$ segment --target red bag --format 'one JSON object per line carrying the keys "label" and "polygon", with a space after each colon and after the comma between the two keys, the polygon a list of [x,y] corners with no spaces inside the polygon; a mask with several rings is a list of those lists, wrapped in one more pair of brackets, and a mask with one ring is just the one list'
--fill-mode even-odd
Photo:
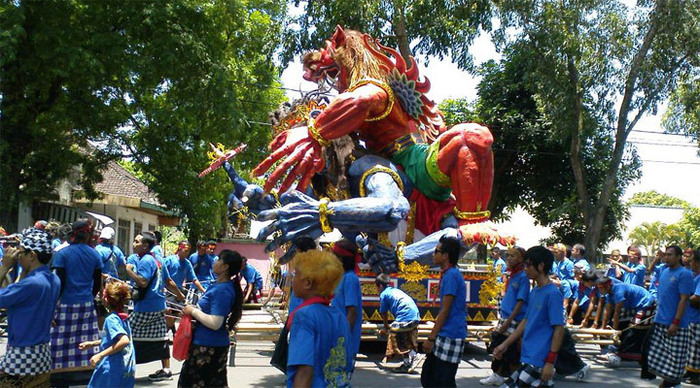
{"label": "red bag", "polygon": [[179,361],[187,359],[189,350],[192,340],[192,315],[183,315],[181,319],[177,330],[173,339],[173,358]]}

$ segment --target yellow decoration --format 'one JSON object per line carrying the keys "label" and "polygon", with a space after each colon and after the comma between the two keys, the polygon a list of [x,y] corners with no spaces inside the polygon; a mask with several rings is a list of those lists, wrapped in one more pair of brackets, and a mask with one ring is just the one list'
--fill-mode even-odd
{"label": "yellow decoration", "polygon": [[405,238],[405,244],[409,244],[413,243],[414,239],[415,226],[416,210],[416,203],[412,201],[409,213],[407,217],[407,228]]}
{"label": "yellow decoration", "polygon": [[379,233],[378,234],[378,242],[388,247],[394,246],[389,238],[387,232],[381,232]]}
{"label": "yellow decoration", "polygon": [[483,306],[491,306],[496,304],[496,298],[500,295],[502,291],[504,286],[498,279],[501,275],[501,271],[491,266],[487,274],[487,278],[482,284],[479,291],[479,303]]}
{"label": "yellow decoration", "polygon": [[379,87],[385,91],[388,96],[388,100],[386,108],[383,113],[376,117],[366,119],[364,120],[369,122],[382,120],[387,117],[390,113],[393,108],[395,100],[394,92],[389,85],[381,81],[375,79],[367,78],[359,81],[351,85],[347,90],[349,92],[353,91],[358,88],[364,85],[368,84],[372,84]]}
{"label": "yellow decoration", "polygon": [[232,150],[226,150],[225,146],[221,143],[217,143],[215,150],[209,151],[208,150],[207,154],[212,163],[213,162],[217,160],[223,155]]}
{"label": "yellow decoration", "polygon": [[315,124],[315,120],[311,117],[309,117],[307,121],[307,128],[310,134],[320,145],[324,147],[328,147],[331,145],[331,141],[324,138],[322,136],[319,131],[316,127]]}
{"label": "yellow decoration", "polygon": [[399,288],[415,300],[421,301],[423,300],[427,300],[427,290],[421,283],[414,281],[407,281]]}
{"label": "yellow decoration", "polygon": [[482,311],[477,311],[477,312],[472,319],[474,321],[479,321],[477,322],[484,321],[484,318],[481,312]]}
{"label": "yellow decoration", "polygon": [[376,296],[377,294],[377,289],[375,284],[373,283],[362,283],[361,286],[361,291],[362,295],[369,296]]}
{"label": "yellow decoration", "polygon": [[346,200],[350,198],[350,193],[346,190],[342,190],[336,187],[331,183],[329,182],[326,187],[326,193],[325,193],[331,200],[335,201]]}
{"label": "yellow decoration", "polygon": [[497,316],[495,315],[493,311],[490,311],[488,315],[487,320],[492,321],[498,320]]}
{"label": "yellow decoration", "polygon": [[374,321],[381,320],[382,320],[382,318],[378,310],[376,309],[375,309],[370,320]]}
{"label": "yellow decoration", "polygon": [[468,220],[485,218],[489,218],[491,213],[487,210],[483,211],[471,212],[465,212],[459,211],[456,207],[452,210],[456,218],[464,220]]}
{"label": "yellow decoration", "polygon": [[396,247],[396,251],[398,262],[398,266],[399,272],[403,272],[405,268],[404,259],[404,250],[406,243],[404,242],[398,242]]}
{"label": "yellow decoration", "polygon": [[430,266],[426,265],[421,265],[418,261],[414,261],[409,264],[404,266],[404,270],[399,273],[399,276],[409,282],[413,281],[414,282],[420,281],[428,276],[427,272]]}
{"label": "yellow decoration", "polygon": [[450,177],[440,170],[437,161],[439,148],[440,144],[439,141],[435,141],[435,142],[428,146],[428,154],[426,158],[425,164],[427,171],[430,176],[439,186],[444,187],[451,187],[452,183]]}
{"label": "yellow decoration", "polygon": [[330,201],[329,198],[320,198],[319,205],[319,219],[322,229],[324,233],[329,233],[333,231],[333,230],[328,219],[328,215],[332,215],[335,213],[331,210],[328,210],[327,206]]}
{"label": "yellow decoration", "polygon": [[370,321],[370,319],[365,310],[363,308],[362,312],[363,310],[363,321]]}
{"label": "yellow decoration", "polygon": [[365,180],[371,175],[378,172],[383,172],[389,174],[394,180],[397,184],[400,190],[403,192],[404,188],[403,182],[397,172],[387,167],[379,165],[376,165],[365,172],[361,177],[359,183],[360,197],[365,197],[366,193]]}
{"label": "yellow decoration", "polygon": [[427,321],[435,321],[436,318],[432,315],[430,311],[428,310],[422,319],[422,320]]}
{"label": "yellow decoration", "polygon": [[391,321],[395,320],[395,318],[391,312],[389,312],[391,311],[387,312],[388,316],[388,320]]}

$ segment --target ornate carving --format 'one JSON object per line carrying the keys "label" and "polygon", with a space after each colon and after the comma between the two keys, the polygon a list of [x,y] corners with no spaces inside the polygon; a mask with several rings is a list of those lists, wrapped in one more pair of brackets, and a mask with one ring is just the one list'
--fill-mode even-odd
{"label": "ornate carving", "polygon": [[425,300],[427,297],[427,289],[423,285],[416,281],[406,281],[400,288],[415,300]]}
{"label": "ornate carving", "polygon": [[409,264],[404,266],[403,271],[398,275],[402,278],[406,279],[407,282],[417,282],[427,277],[428,277],[427,272],[430,267],[426,265],[422,265],[416,261],[414,261]]}

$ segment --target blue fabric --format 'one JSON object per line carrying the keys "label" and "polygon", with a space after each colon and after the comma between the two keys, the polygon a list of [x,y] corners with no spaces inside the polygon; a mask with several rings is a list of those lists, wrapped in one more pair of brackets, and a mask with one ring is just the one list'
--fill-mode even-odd
{"label": "blue fabric", "polygon": [[534,287],[531,291],[529,296],[528,307],[525,318],[527,319],[521,351],[521,363],[526,364],[530,364],[540,368],[544,366],[546,358],[550,350],[555,326],[564,325],[564,321],[563,298],[557,286],[550,282],[549,284],[543,287]]}
{"label": "blue fabric", "polygon": [[[97,365],[88,386],[97,388],[106,387],[133,387],[135,376],[135,356],[133,344],[131,342],[119,352],[103,358]],[[128,320],[122,320],[116,313],[112,312],[105,319],[103,328],[104,334],[101,340],[100,349],[102,351],[111,346],[117,343],[121,336],[127,336],[131,341],[131,331]]]}
{"label": "blue fabric", "polygon": [[578,298],[578,292],[579,282],[573,278],[569,280],[565,280],[561,281],[560,293],[562,293],[563,299],[571,301]]}
{"label": "blue fabric", "polygon": [[575,267],[576,264],[583,263],[585,266],[585,271],[589,271],[591,268],[591,266],[587,259],[583,258],[580,258],[573,263]]}
{"label": "blue fabric", "polygon": [[347,318],[347,312],[346,308],[352,306],[356,307],[357,311],[355,322],[351,331],[351,335],[348,347],[351,352],[353,359],[359,351],[361,336],[362,317],[363,313],[362,306],[362,297],[361,288],[358,276],[352,270],[344,273],[343,277],[336,289],[332,301],[332,306],[336,307]]}
{"label": "blue fabric", "polygon": [[644,288],[632,284],[622,283],[617,283],[612,286],[611,294],[607,301],[610,304],[616,304],[624,301],[623,307],[627,309],[639,310],[651,306],[655,300],[651,293]]}
{"label": "blue fabric", "polygon": [[257,290],[261,290],[263,286],[263,279],[261,275],[250,263],[246,263],[245,267],[241,269],[240,273],[246,281],[246,282],[250,284],[254,284]]}
{"label": "blue fabric", "polygon": [[580,281],[577,295],[577,299],[579,303],[579,309],[586,310],[590,302],[590,297],[591,293],[598,289],[594,286],[590,287],[587,287]]}
{"label": "blue fabric", "polygon": [[160,260],[164,258],[164,251],[161,245],[155,245],[152,249],[150,253],[150,254],[154,256],[155,258]]}
{"label": "blue fabric", "polygon": [[215,282],[210,285],[198,303],[199,308],[206,314],[221,316],[224,318],[223,322],[220,328],[216,330],[212,330],[201,324],[198,324],[194,332],[193,343],[202,346],[228,346],[230,342],[226,319],[231,311],[235,295],[235,290],[231,281],[224,282]]}
{"label": "blue fabric", "polygon": [[381,293],[379,297],[380,301],[380,305],[379,309],[380,313],[385,313],[389,311],[394,317],[394,322],[407,322],[418,321],[420,320],[418,307],[413,299],[403,291],[390,286],[387,286]]}
{"label": "blue fabric", "polygon": [[[159,269],[155,258],[149,254],[145,254],[138,262],[137,274],[151,283],[143,299],[134,303],[134,312],[156,312],[165,310],[166,306],[166,301],[164,289],[165,280],[170,277],[166,267],[161,265]],[[155,276],[157,276],[153,281],[149,281]]]}
{"label": "blue fabric", "polygon": [[214,281],[215,278],[212,271],[213,263],[213,259],[210,255],[206,254],[200,256],[195,251],[189,258],[198,279],[202,284],[206,288],[210,282]]}
{"label": "blue fabric", "polygon": [[629,268],[634,269],[634,272],[623,271],[622,278],[623,283],[636,285],[640,287],[644,287],[645,285],[644,283],[646,275],[646,268],[643,264],[639,263],[635,265],[629,262],[626,264]]}
{"label": "blue fabric", "polygon": [[439,295],[441,300],[447,295],[453,295],[454,299],[449,312],[447,320],[437,335],[453,339],[459,339],[466,338],[466,287],[464,279],[457,268],[452,267],[443,273],[440,283]]}
{"label": "blue fabric", "polygon": [[574,278],[574,269],[573,271],[574,266],[573,262],[567,258],[563,258],[565,259],[560,262],[555,261],[553,268],[553,273],[557,275],[560,280],[566,280]]}
{"label": "blue fabric", "polygon": [[20,281],[9,285],[5,288],[0,289],[0,308],[6,308],[8,317],[8,345],[15,347],[30,346],[49,342],[51,322],[60,293],[60,281],[57,275],[50,272],[49,267],[44,265],[37,268]]}
{"label": "blue fabric", "polygon": [[[102,260],[102,272],[118,279],[118,270],[121,266],[126,264],[124,255],[120,248],[112,244],[102,243],[96,246],[95,248],[100,255]],[[114,260],[110,260],[113,251],[114,255]]]}
{"label": "blue fabric", "polygon": [[[51,246],[52,250],[54,250],[59,246],[63,243],[62,242],[60,238],[53,238],[51,242]],[[0,257],[2,256],[0,253]],[[0,249],[1,251],[1,247]]]}
{"label": "blue fabric", "polygon": [[52,266],[55,268],[65,268],[65,281],[64,290],[60,300],[64,304],[75,304],[86,303],[92,301],[94,297],[92,294],[94,270],[102,270],[102,259],[99,253],[95,249],[84,243],[78,243],[67,246],[54,254]]}
{"label": "blue fabric", "polygon": [[291,326],[289,340],[289,350],[287,364],[287,387],[292,387],[298,367],[306,365],[314,367],[314,374],[311,387],[349,386],[349,374],[354,364],[354,355],[348,345],[351,335],[346,316],[336,308],[326,306],[322,304],[311,304],[300,309],[295,313]]}
{"label": "blue fabric", "polygon": [[195,272],[191,263],[187,258],[181,260],[178,255],[174,254],[167,257],[162,261],[167,268],[171,278],[179,288],[182,288],[185,281],[191,282],[197,279]]}
{"label": "blue fabric", "polygon": [[525,271],[521,271],[510,278],[506,291],[501,304],[501,317],[505,318],[510,317],[516,304],[520,299],[524,302],[518,314],[513,319],[520,322],[525,316],[527,310],[529,293],[530,291],[530,283]]}
{"label": "blue fabric", "polygon": [[293,290],[290,290],[291,294],[289,300],[289,311],[290,313],[304,301],[300,298],[296,296],[293,292]]}
{"label": "blue fabric", "polygon": [[[506,263],[503,259],[499,257],[493,264],[493,265],[494,270],[498,270],[498,269],[500,265],[500,272],[502,275],[506,272],[507,268],[507,264]],[[498,282],[502,282],[503,280],[502,276],[497,278]]]}
{"label": "blue fabric", "polygon": [[[692,295],[694,291],[693,286],[693,277],[691,272],[682,266],[674,269],[667,267],[662,270],[659,283],[658,294],[657,313],[654,322],[666,325],[670,325],[675,317],[681,294]],[[680,328],[687,328],[689,322],[688,315],[685,313],[680,322]]]}
{"label": "blue fabric", "polygon": [[[685,314],[687,317],[690,323],[700,323],[700,310],[691,306],[688,304]],[[700,274],[697,274],[694,278],[694,291],[690,296],[695,295],[700,297]]]}

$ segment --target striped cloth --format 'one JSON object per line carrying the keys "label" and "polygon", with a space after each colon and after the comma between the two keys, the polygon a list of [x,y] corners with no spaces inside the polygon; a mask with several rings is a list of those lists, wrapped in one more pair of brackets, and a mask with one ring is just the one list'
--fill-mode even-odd
{"label": "striped cloth", "polygon": [[656,323],[652,329],[648,359],[649,370],[655,375],[662,378],[667,381],[680,383],[688,360],[688,352],[690,345],[690,330],[687,328],[679,328],[677,333],[673,336],[668,336],[667,331],[670,326]]}
{"label": "striped cloth", "polygon": [[90,369],[89,359],[97,352],[98,347],[90,348],[82,351],[77,347],[81,342],[99,340],[99,335],[97,319],[94,303],[91,301],[72,305],[59,303],[56,310],[56,325],[51,328],[51,353],[53,361],[53,370],[70,369],[76,368],[85,369]]}

